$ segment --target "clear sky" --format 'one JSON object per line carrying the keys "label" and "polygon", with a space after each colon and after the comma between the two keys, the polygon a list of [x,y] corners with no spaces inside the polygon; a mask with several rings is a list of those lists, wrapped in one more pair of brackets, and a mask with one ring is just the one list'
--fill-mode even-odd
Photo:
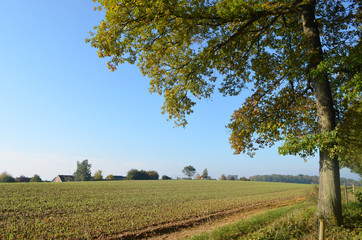
{"label": "clear sky", "polygon": [[[225,127],[233,111],[241,105],[248,91],[242,96],[225,98],[216,93],[211,100],[202,101],[197,103],[194,114],[188,118],[189,125],[185,128],[177,128],[160,112],[164,97],[148,93],[149,80],[141,74],[137,67],[132,65],[121,65],[117,71],[112,73],[107,70],[106,60],[97,58],[96,49],[85,43],[88,33],[103,18],[101,13],[93,11],[94,3],[90,0],[64,0],[60,1],[38,0],[2,1],[0,14],[0,173],[5,171],[15,177],[23,174],[30,177],[38,173],[42,179],[50,180],[59,174],[72,174],[76,169],[76,162],[86,159],[92,164],[92,173],[100,169],[104,174],[124,175],[132,168],[158,171],[161,176],[182,177],[182,168],[187,165],[193,165],[200,174],[206,167],[213,178],[218,178],[223,174],[236,174],[247,177],[259,174],[296,174],[318,175],[318,158],[313,158],[306,162],[296,157],[278,155],[276,147],[259,151],[254,158],[243,155],[234,155],[228,142],[229,133]],[[358,176],[345,169],[340,172],[342,177],[358,179]]]}

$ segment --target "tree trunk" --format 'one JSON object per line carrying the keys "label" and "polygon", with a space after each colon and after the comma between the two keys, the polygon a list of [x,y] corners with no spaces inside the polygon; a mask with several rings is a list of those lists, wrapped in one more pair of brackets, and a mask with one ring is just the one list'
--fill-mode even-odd
{"label": "tree trunk", "polygon": [[[334,224],[339,225],[343,224],[342,215],[339,168],[339,163],[336,157],[332,158],[329,155],[329,151],[324,149],[320,149],[319,188],[318,210],[318,214],[321,219],[329,221]],[[328,77],[326,73],[321,73],[311,76],[311,82],[315,96],[318,120],[319,133],[323,133],[334,130],[336,123],[336,119],[333,105],[333,101]],[[318,24],[315,18],[315,10],[316,0],[304,0],[301,6],[302,11],[303,31],[306,38],[307,44],[309,44],[309,57],[308,61],[310,71],[316,69],[319,64],[323,59],[323,53],[319,33]]]}

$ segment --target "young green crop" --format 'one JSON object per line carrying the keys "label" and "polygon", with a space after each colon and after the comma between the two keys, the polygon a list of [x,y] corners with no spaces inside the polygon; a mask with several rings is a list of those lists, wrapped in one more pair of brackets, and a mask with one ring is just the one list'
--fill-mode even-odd
{"label": "young green crop", "polygon": [[303,195],[311,185],[274,183],[227,181],[178,181],[128,181],[96,182],[44,183],[26,183],[0,184],[0,238],[4,239],[31,238],[98,238],[117,235],[126,232],[133,232],[152,226],[188,219],[231,209],[245,205],[284,199]]}

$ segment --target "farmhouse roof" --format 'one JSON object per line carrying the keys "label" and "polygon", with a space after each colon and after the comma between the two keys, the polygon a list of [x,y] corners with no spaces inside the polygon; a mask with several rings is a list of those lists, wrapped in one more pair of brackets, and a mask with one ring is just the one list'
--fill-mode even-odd
{"label": "farmhouse roof", "polygon": [[71,175],[59,175],[52,180],[53,182],[57,180],[58,178],[58,182],[60,179],[60,182],[74,181],[74,177]]}

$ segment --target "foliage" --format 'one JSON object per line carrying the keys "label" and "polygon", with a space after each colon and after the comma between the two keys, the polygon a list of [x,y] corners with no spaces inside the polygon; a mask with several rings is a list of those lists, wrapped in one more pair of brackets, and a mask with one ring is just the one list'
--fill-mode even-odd
{"label": "foliage", "polygon": [[77,161],[77,169],[73,174],[75,182],[76,181],[87,181],[91,180],[91,164],[88,163],[88,160],[84,160],[80,163],[81,162]]}
{"label": "foliage", "polygon": [[242,221],[241,221],[221,227],[211,232],[192,237],[191,239],[196,240],[202,240],[211,239],[215,240],[232,239],[281,239],[279,238],[263,238],[263,234],[259,234],[259,238],[250,234],[257,233],[258,230],[261,231],[265,230],[269,225],[277,221],[287,215],[293,214],[300,209],[304,209],[310,207],[310,204],[306,204],[304,203],[280,208],[275,210],[271,210],[248,218]]}
{"label": "foliage", "polygon": [[[342,140],[341,143],[341,152],[339,156],[341,160],[342,166],[350,168],[354,172],[360,175],[361,179],[362,177],[362,125],[362,100],[349,105],[345,115],[345,119],[340,128],[339,135]],[[359,84],[362,85],[362,78]],[[360,57],[362,60],[362,53]]]}
{"label": "foliage", "polygon": [[214,91],[216,79],[221,81],[219,91],[225,95],[237,96],[247,86],[253,92],[246,100],[242,107],[235,111],[228,126],[231,131],[230,142],[236,153],[246,153],[252,156],[257,149],[272,145],[277,141],[284,140],[285,144],[280,149],[281,154],[298,154],[303,157],[314,155],[318,148],[330,148],[337,152],[343,151],[334,145],[341,140],[336,133],[318,134],[316,105],[310,79],[328,73],[336,102],[335,106],[338,124],[343,123],[348,104],[359,99],[361,90],[359,30],[361,16],[357,14],[359,5],[358,1],[317,1],[315,14],[319,24],[319,36],[323,49],[323,59],[317,69],[311,69],[310,60],[313,56],[304,33],[301,18],[304,1],[295,1],[285,0],[276,2],[264,1],[191,1],[176,0],[167,2],[158,0],[144,2],[96,0],[99,4],[97,9],[105,12],[105,18],[86,41],[98,50],[98,57],[110,57],[108,68],[113,71],[124,62],[137,63],[142,73],[151,77],[150,91],[163,94],[165,101],[162,108],[176,124],[184,126],[187,124],[186,115],[192,114],[196,99],[209,98]]}
{"label": "foliage", "polygon": [[223,173],[220,178],[220,180],[226,180],[226,177]]}
{"label": "foliage", "polygon": [[211,214],[250,205],[265,206],[272,202],[301,196],[310,185],[290,184],[229,181],[174,181],[100,181],[74,182],[70,184],[34,183],[22,184],[0,184],[1,219],[0,224],[0,239],[102,239],[121,238],[120,235],[126,232],[137,232],[149,227],[156,227],[160,225],[184,221],[194,217],[202,217]]}
{"label": "foliage", "polygon": [[193,166],[189,165],[190,166],[185,166],[183,170],[182,169],[182,173],[183,173],[190,178],[195,175],[196,171],[196,170]]}
{"label": "foliage", "polygon": [[[362,101],[361,97],[362,89],[362,77],[361,73],[362,67],[362,43],[360,42],[355,46],[353,47],[348,56],[345,56],[336,70],[342,73],[342,77],[346,79],[351,79],[348,81],[336,81],[335,84],[336,85],[338,98],[342,105],[344,114],[340,116],[339,135],[340,141],[339,152],[339,156],[342,166],[349,167],[353,172],[358,173],[362,178],[362,145],[361,141],[362,137],[362,128],[361,124],[362,118]],[[361,13],[358,19],[361,24]]]}
{"label": "foliage", "polygon": [[6,183],[15,182],[15,179],[12,177],[8,175],[4,176],[1,180],[1,182]]}
{"label": "foliage", "polygon": [[356,122],[346,114],[350,105],[360,101],[362,84],[360,71],[361,47],[360,41],[362,17],[360,13],[360,0],[325,0],[237,1],[217,0],[213,1],[195,0],[190,1],[182,0],[119,1],[94,0],[99,3],[98,10],[105,10],[105,18],[86,41],[98,49],[98,57],[109,57],[108,68],[113,71],[124,62],[137,63],[142,73],[150,78],[150,91],[164,96],[163,113],[168,113],[170,119],[174,119],[176,125],[183,126],[187,124],[186,116],[192,113],[197,99],[210,98],[216,86],[220,86],[219,91],[225,96],[237,96],[246,88],[250,88],[250,94],[239,109],[235,110],[228,125],[231,133],[229,140],[236,154],[245,153],[252,157],[258,149],[271,146],[280,141],[285,142],[279,149],[280,154],[300,155],[304,160],[320,151],[320,177],[325,179],[321,181],[319,204],[319,214],[338,224],[342,224],[339,178],[339,163],[335,157],[346,152],[348,144],[342,136],[343,123],[349,119]]}
{"label": "foliage", "polygon": [[209,175],[208,177],[208,171],[206,167],[203,171],[202,175],[201,175],[204,180],[208,179]]}
{"label": "foliage", "polygon": [[20,176],[16,178],[15,179],[16,182],[29,182],[30,180],[30,178],[26,177],[23,175]]}
{"label": "foliage", "polygon": [[151,171],[147,171],[147,174],[150,180],[158,180],[159,179],[159,175],[157,171],[149,170]]}
{"label": "foliage", "polygon": [[146,172],[145,170],[140,170],[140,171],[136,169],[132,169],[128,171],[126,179],[129,180],[158,180],[159,178],[159,174],[155,171],[151,171],[151,170]]}
{"label": "foliage", "polygon": [[270,175],[261,175],[251,176],[250,179],[252,181],[257,181],[276,182],[295,183],[314,184],[318,184],[319,178],[318,180],[318,176],[311,176],[299,174],[298,176],[288,175],[283,175],[274,174]]}
{"label": "foliage", "polygon": [[35,174],[30,180],[30,182],[43,182],[39,175]]}
{"label": "foliage", "polygon": [[172,178],[166,175],[163,175],[161,179],[164,180],[171,180]]}
{"label": "foliage", "polygon": [[111,174],[107,176],[106,179],[107,180],[113,180],[114,179],[114,175],[112,174]]}
{"label": "foliage", "polygon": [[[315,239],[318,234],[318,224],[316,216],[316,211],[315,207],[311,207],[311,203],[303,203],[265,212],[233,224],[227,225],[212,231],[212,232],[192,237],[193,240],[204,240],[211,239],[215,240],[230,239],[287,239]],[[343,207],[344,223],[343,227],[326,226],[326,239],[361,239],[362,233],[360,230],[362,226],[362,208],[355,203],[351,203]]]}
{"label": "foliage", "polygon": [[242,177],[238,180],[243,181],[251,181],[245,177]]}
{"label": "foliage", "polygon": [[351,186],[353,185],[358,186],[362,186],[362,180],[357,181],[353,179],[351,179],[341,178],[341,182],[340,180],[341,185],[346,185]]}
{"label": "foliage", "polygon": [[144,180],[148,179],[148,175],[147,175],[146,171],[142,170],[132,169],[128,171],[126,178],[128,180]]}
{"label": "foliage", "polygon": [[304,236],[315,230],[316,222],[316,218],[313,216],[315,212],[315,208],[310,208],[308,209],[298,209],[293,212],[285,217],[279,219],[271,225],[268,226],[259,230],[246,235],[246,239],[278,239],[282,240],[293,239],[300,239]]}
{"label": "foliage", "polygon": [[358,191],[356,191],[355,194],[357,200],[361,205],[362,203],[362,192]]}
{"label": "foliage", "polygon": [[2,172],[0,175],[0,182],[2,182],[2,179],[6,176],[8,176],[7,172]]}
{"label": "foliage", "polygon": [[198,173],[197,173],[194,178],[196,180],[201,180],[202,176]]}
{"label": "foliage", "polygon": [[95,172],[94,175],[94,180],[103,180],[102,170],[99,170]]}
{"label": "foliage", "polygon": [[[318,184],[319,182],[319,177],[317,176],[312,176],[300,174],[296,176],[290,175],[285,175],[273,174],[271,175],[261,175],[251,176],[250,179],[252,181],[273,182],[297,183],[310,184]],[[341,178],[340,181],[341,185],[348,185],[350,186],[354,184],[356,186],[361,186],[362,182],[351,179]]]}

